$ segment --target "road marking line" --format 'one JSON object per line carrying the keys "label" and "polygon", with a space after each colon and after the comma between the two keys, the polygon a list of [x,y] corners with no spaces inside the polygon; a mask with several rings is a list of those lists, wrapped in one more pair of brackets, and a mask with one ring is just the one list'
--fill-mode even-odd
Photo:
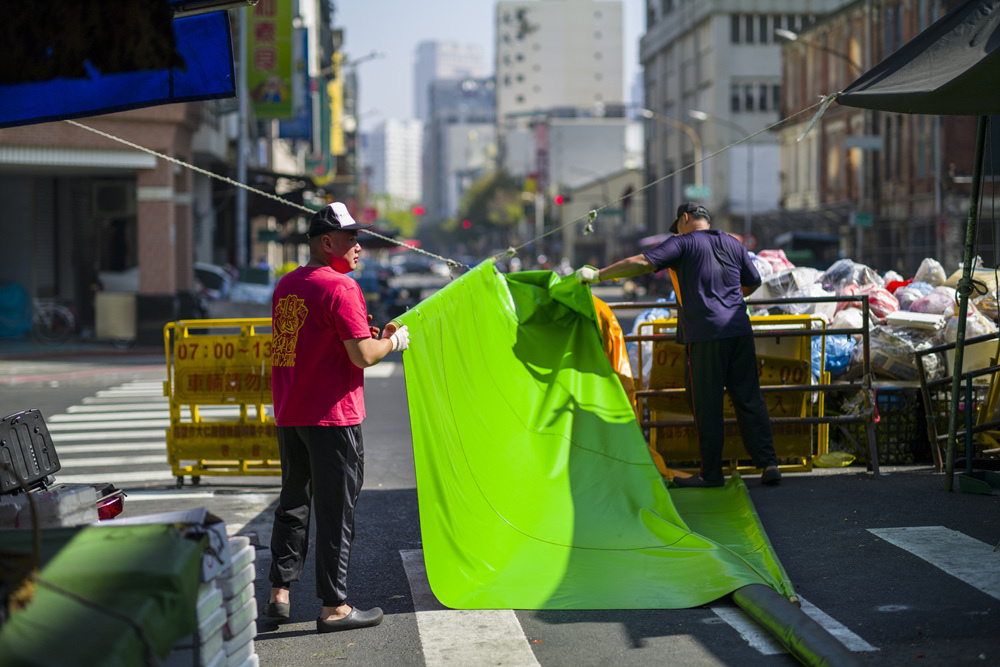
{"label": "road marking line", "polygon": [[[162,408],[149,402],[137,403],[104,403],[98,404],[76,405],[69,407],[66,412],[70,415],[97,413],[101,413],[110,411],[121,412],[130,412],[149,411],[156,408],[159,414],[169,410],[168,402],[164,399]],[[84,399],[84,403],[88,403],[87,399]]]}
{"label": "road marking line", "polygon": [[396,368],[397,362],[381,362],[364,370],[365,377],[372,378],[387,378],[392,376]]}
{"label": "road marking line", "polygon": [[126,451],[159,451],[165,454],[166,450],[166,444],[164,439],[158,442],[136,442],[108,444],[67,444],[63,443],[58,446],[57,453],[61,456],[64,454],[70,455],[84,453],[96,453]]}
{"label": "road marking line", "polygon": [[49,425],[47,422],[49,433],[62,433],[68,431],[87,430],[92,431],[100,429],[103,435],[106,429],[145,428],[159,427],[164,429],[170,425],[170,421],[169,416],[163,419],[132,420],[126,419],[111,421],[100,421],[76,423],[57,423]]}
{"label": "road marking line", "polygon": [[[119,473],[113,472],[105,477],[101,475],[100,480],[112,483],[120,487],[124,483],[173,481],[177,478],[169,469],[164,471],[126,472]],[[95,482],[100,473],[85,473],[87,474],[66,475],[56,474],[56,483],[75,483],[90,484]]]}
{"label": "road marking line", "polygon": [[159,404],[169,405],[169,401],[168,397],[161,396],[153,397],[105,397],[91,396],[83,399],[83,404],[108,406],[120,404],[124,400],[132,401],[134,403]]}
{"label": "road marking line", "polygon": [[[175,491],[137,491],[129,492],[127,496],[127,502],[171,500],[190,500],[213,499],[217,496],[212,492],[191,492],[180,490]],[[227,496],[229,499],[233,496]]]}
{"label": "road marking line", "polygon": [[534,667],[539,665],[513,610],[454,610],[443,607],[431,591],[427,579],[422,550],[402,550],[400,552],[411,590],[425,664],[429,667],[441,665],[496,665]]}
{"label": "road marking line", "polygon": [[761,626],[738,607],[728,602],[721,602],[710,605],[711,610],[721,619],[731,626],[750,646],[764,655],[774,655],[787,652],[785,648],[768,632],[764,630]]}
{"label": "road marking line", "polygon": [[159,439],[165,443],[165,429],[156,429],[152,430],[134,430],[113,432],[97,432],[89,431],[77,433],[57,433],[58,437],[53,438],[57,447],[57,451],[61,443],[67,441],[87,441],[120,440],[132,438],[140,438]]}
{"label": "road marking line", "polygon": [[[728,602],[718,602],[709,606],[716,615],[735,629],[750,645],[764,655],[772,655],[787,652],[783,645],[741,609],[735,605]],[[878,651],[879,649],[870,644],[814,605],[800,597],[802,611],[816,622],[851,651],[856,652]]]}
{"label": "road marking line", "polygon": [[[46,423],[67,424],[106,421],[114,418],[114,423],[130,422],[153,418],[169,419],[169,409],[166,405],[162,409],[150,410],[148,405],[144,411],[130,410],[120,414],[118,406],[104,406],[100,411],[94,410],[89,411],[85,414],[77,412],[66,414],[54,415],[46,420]],[[239,406],[200,406],[199,415],[206,416],[239,418],[240,410]],[[251,407],[248,411],[248,418],[256,419],[256,410]],[[185,407],[181,411],[182,417],[190,417],[190,410]]]}
{"label": "road marking line", "polygon": [[168,465],[164,451],[164,455],[101,457],[60,458],[60,464],[61,470],[67,470],[103,467],[107,468],[134,465],[162,464]]}
{"label": "road marking line", "polygon": [[805,599],[800,597],[802,611],[818,623],[846,647],[854,652],[861,652],[878,651],[878,648],[870,644],[836,620]]}
{"label": "road marking line", "polygon": [[873,529],[867,529],[873,534],[919,557],[949,574],[995,598],[1000,599],[1000,554],[992,546],[961,533],[941,526],[923,526]]}

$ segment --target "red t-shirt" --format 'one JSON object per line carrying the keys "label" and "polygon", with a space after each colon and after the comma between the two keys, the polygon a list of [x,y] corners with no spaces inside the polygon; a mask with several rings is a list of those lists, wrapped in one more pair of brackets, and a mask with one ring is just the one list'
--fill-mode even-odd
{"label": "red t-shirt", "polygon": [[288,273],[279,280],[272,298],[272,391],[276,425],[283,426],[332,425],[347,426],[360,424],[365,416],[363,393],[364,372],[350,361],[343,340],[371,337],[363,292],[356,281],[330,267],[311,267],[305,266]]}

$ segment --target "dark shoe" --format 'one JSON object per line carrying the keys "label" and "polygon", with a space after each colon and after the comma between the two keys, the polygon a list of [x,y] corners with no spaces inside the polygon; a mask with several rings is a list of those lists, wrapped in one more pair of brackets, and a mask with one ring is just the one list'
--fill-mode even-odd
{"label": "dark shoe", "polygon": [[318,618],[316,624],[318,633],[326,633],[352,629],[370,627],[378,625],[383,621],[383,613],[381,609],[377,607],[367,611],[363,611],[353,608],[346,617],[338,620],[329,621]]}
{"label": "dark shoe", "polygon": [[781,480],[781,474],[779,469],[775,466],[771,466],[764,469],[764,470],[761,476],[761,483],[765,485],[772,486],[780,484]]}
{"label": "dark shoe", "polygon": [[684,488],[701,488],[722,487],[725,481],[721,481],[713,483],[706,482],[700,475],[696,475],[689,477],[685,477],[675,476],[672,482],[677,486]]}
{"label": "dark shoe", "polygon": [[290,615],[290,603],[270,602],[263,606],[262,613],[263,615],[274,619],[285,620],[289,619]]}

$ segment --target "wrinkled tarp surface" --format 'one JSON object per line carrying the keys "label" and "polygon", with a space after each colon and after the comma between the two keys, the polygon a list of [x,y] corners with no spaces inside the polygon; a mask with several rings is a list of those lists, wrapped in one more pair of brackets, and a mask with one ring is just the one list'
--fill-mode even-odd
{"label": "wrinkled tarp surface", "polygon": [[218,12],[175,19],[173,23],[177,54],[184,60],[184,66],[105,74],[90,68],[88,78],[63,77],[44,81],[0,85],[0,128],[96,115],[163,104],[236,96],[236,92],[228,12]]}
{"label": "wrinkled tarp surface", "polygon": [[[182,536],[174,525],[157,524],[133,526],[98,526],[43,530],[40,578],[67,591],[108,608],[140,625],[150,643],[154,658],[163,660],[179,640],[197,629],[195,613],[204,543]],[[62,667],[66,665],[150,665],[145,647],[134,629],[126,622],[43,585],[36,586],[33,600],[24,610],[13,613],[0,632],[0,664]],[[10,561],[15,553],[31,554],[32,534],[29,530],[0,532],[5,560]]]}
{"label": "wrinkled tarp surface", "polygon": [[794,594],[759,522],[744,484],[735,474],[723,489],[668,489],[653,461],[626,395],[606,355],[589,287],[545,270],[503,275],[487,260],[397,319],[410,327],[411,346],[403,355],[412,431],[424,557],[431,589],[442,603],[453,608],[578,609],[635,608],[684,608],[707,603],[748,584],[765,584],[787,596]]}

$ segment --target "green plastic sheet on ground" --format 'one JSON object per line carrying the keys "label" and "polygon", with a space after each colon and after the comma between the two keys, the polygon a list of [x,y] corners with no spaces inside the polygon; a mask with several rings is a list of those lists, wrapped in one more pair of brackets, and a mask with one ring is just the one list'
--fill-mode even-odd
{"label": "green plastic sheet on ground", "polygon": [[590,288],[544,270],[503,275],[487,260],[398,318],[409,327],[411,344],[403,357],[412,431],[424,557],[431,589],[445,606],[462,609],[605,609],[686,608],[713,601],[747,584],[766,584],[786,596],[794,594],[754,511],[744,484],[735,474],[723,489],[668,489],[653,462],[625,394],[603,350]]}
{"label": "green plastic sheet on ground", "polygon": [[[43,531],[41,579],[58,587],[60,591],[38,584],[32,601],[25,609],[13,613],[0,632],[0,665],[64,667],[68,665],[145,665],[165,658],[177,641],[197,629],[195,610],[205,543],[184,537],[176,526],[163,524],[129,526],[96,526]],[[0,567],[6,567],[15,555],[32,553],[31,530],[0,532]],[[145,637],[145,642],[128,622],[81,602],[80,598],[109,609],[139,625]]]}

